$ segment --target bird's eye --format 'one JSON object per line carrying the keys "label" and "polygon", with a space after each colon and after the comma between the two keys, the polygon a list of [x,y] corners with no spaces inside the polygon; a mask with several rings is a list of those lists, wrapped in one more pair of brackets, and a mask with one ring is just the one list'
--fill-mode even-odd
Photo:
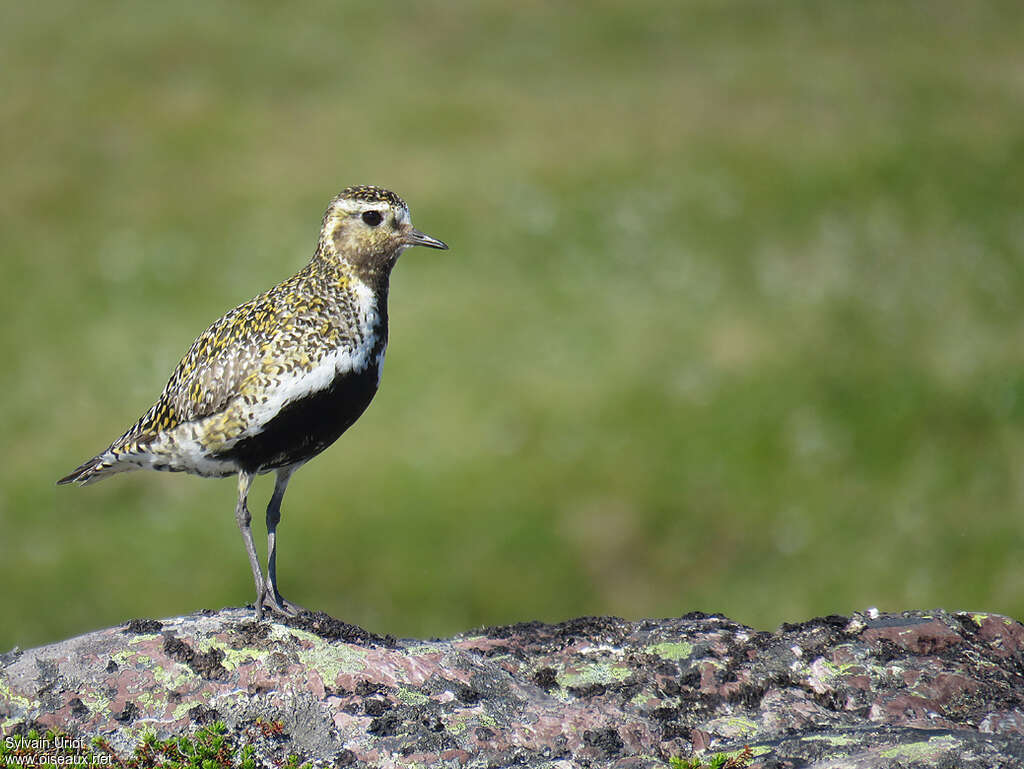
{"label": "bird's eye", "polygon": [[379,211],[373,210],[362,212],[362,219],[368,226],[374,227],[378,226],[383,220],[382,214]]}

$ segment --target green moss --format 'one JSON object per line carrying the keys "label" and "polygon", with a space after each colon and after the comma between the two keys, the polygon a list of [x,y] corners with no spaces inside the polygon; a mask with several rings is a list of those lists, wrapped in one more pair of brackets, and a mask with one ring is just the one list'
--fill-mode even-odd
{"label": "green moss", "polygon": [[[43,734],[33,730],[24,738],[15,737],[0,741],[0,765],[14,765],[29,759],[37,766],[82,765],[107,766],[113,765],[144,769],[255,769],[254,746],[244,739],[247,735],[231,735],[223,723],[218,722],[200,729],[189,735],[158,739],[150,732],[140,736],[127,762],[117,757],[104,739],[97,737],[90,741],[82,738],[73,738],[62,732],[51,730]],[[308,768],[310,764],[301,764],[297,756],[289,755],[283,764],[291,769]]]}
{"label": "green moss", "polygon": [[736,751],[718,753],[706,758],[694,758],[686,759],[679,757],[672,757],[669,761],[669,769],[745,769],[750,763],[755,753],[748,746]]}

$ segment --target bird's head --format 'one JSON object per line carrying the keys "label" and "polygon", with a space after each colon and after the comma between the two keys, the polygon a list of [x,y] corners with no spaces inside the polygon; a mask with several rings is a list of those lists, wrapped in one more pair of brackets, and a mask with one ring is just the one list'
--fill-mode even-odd
{"label": "bird's head", "polygon": [[448,249],[445,243],[421,232],[412,226],[408,206],[398,195],[384,188],[372,186],[353,186],[345,189],[330,202],[323,220],[318,253],[351,265],[361,271],[387,274],[405,249],[412,246],[420,245],[438,249]]}

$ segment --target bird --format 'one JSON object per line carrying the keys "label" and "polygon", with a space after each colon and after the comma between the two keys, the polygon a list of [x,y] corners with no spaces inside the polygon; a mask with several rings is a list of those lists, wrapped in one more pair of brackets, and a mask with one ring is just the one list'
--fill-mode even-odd
{"label": "bird", "polygon": [[[445,250],[449,245],[414,228],[406,202],[392,191],[376,186],[359,185],[345,188],[327,205],[313,257],[299,272],[223,315],[198,336],[177,366],[153,406],[108,447],[56,482],[85,486],[117,473],[142,469],[188,473],[206,477],[237,477],[236,520],[242,536],[256,587],[255,613],[258,622],[266,609],[278,615],[295,616],[305,609],[283,598],[277,585],[277,534],[284,494],[294,472],[337,440],[365,411],[379,387],[388,338],[388,296],[391,271],[402,253],[413,245]],[[266,511],[267,568],[264,574],[254,546],[247,499],[255,475],[275,472],[275,485]]]}

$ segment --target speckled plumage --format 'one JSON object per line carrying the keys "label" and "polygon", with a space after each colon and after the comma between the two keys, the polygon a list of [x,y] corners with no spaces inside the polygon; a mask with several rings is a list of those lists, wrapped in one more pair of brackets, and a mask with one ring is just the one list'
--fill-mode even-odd
{"label": "speckled plumage", "polygon": [[361,415],[377,389],[388,336],[387,299],[390,272],[403,250],[416,244],[445,249],[446,245],[412,228],[406,203],[394,193],[379,187],[361,186],[344,189],[327,207],[314,257],[302,270],[273,288],[226,313],[198,337],[178,365],[155,404],[115,442],[58,482],[86,484],[121,471],[150,468],[218,477],[239,473],[241,509],[253,474],[278,470],[277,506],[293,469],[328,447]]}

